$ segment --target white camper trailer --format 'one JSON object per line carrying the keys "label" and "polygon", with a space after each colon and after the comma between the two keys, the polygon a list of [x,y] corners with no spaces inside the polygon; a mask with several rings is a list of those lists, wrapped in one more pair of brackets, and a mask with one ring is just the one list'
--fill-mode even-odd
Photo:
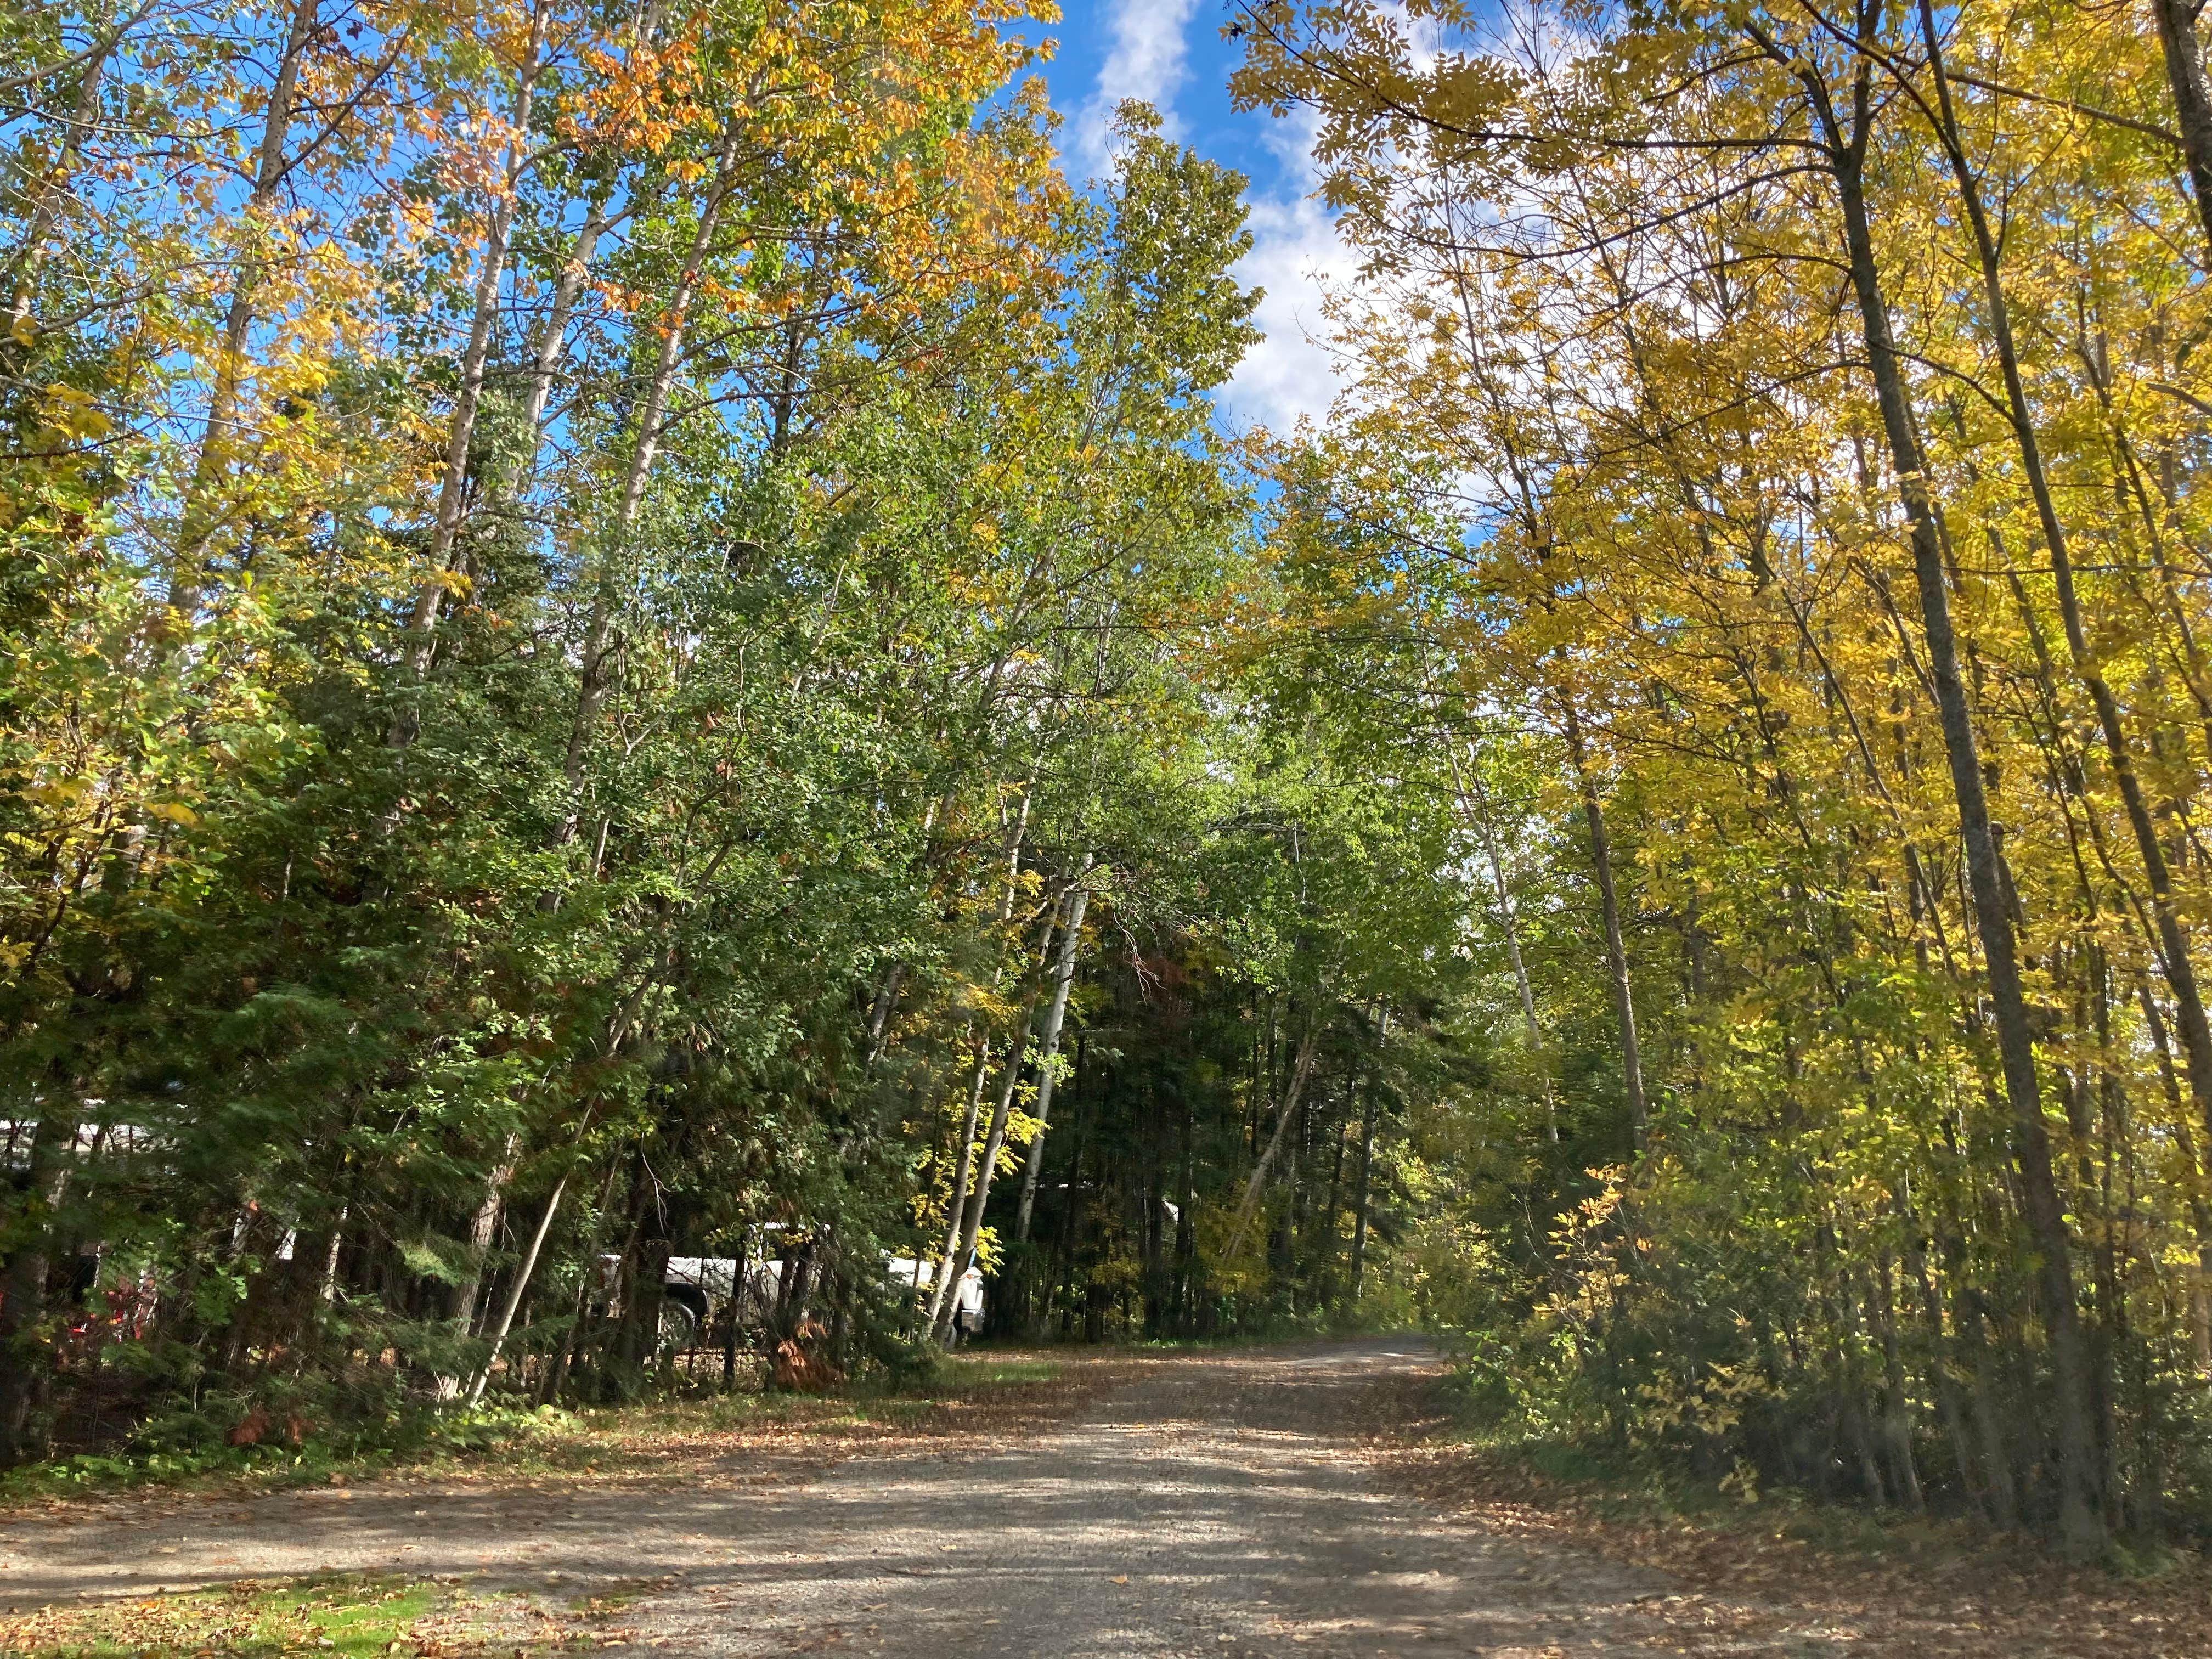
{"label": "white camper trailer", "polygon": [[[743,1285],[738,1284],[738,1259],[672,1256],[665,1267],[661,1344],[681,1352],[695,1345],[700,1333],[723,1317],[735,1302],[734,1314],[741,1327],[763,1323],[780,1298],[783,1263],[775,1257],[744,1261]],[[956,1286],[952,1329],[955,1342],[979,1334],[986,1307],[981,1269],[970,1267]],[[886,1255],[884,1258],[886,1278],[893,1284],[924,1301],[935,1288],[935,1262]],[[620,1258],[610,1253],[600,1259],[605,1292],[613,1295]]]}
{"label": "white camper trailer", "polygon": [[[971,1266],[962,1276],[956,1287],[952,1327],[954,1342],[981,1334],[984,1316],[983,1276],[981,1269]],[[910,1288],[919,1299],[935,1289],[937,1264],[919,1259],[886,1255],[885,1261],[887,1270],[894,1284]]]}

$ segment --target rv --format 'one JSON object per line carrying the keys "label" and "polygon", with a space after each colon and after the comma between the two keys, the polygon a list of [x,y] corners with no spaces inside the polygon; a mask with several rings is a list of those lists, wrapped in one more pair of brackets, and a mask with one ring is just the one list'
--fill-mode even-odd
{"label": "rv", "polygon": [[[696,1346],[699,1334],[722,1317],[735,1298],[735,1316],[741,1325],[763,1323],[781,1293],[783,1263],[776,1258],[744,1262],[742,1290],[738,1285],[739,1259],[672,1256],[665,1267],[661,1340],[679,1352]],[[986,1310],[981,1269],[970,1267],[956,1286],[951,1340],[957,1342],[979,1334]],[[886,1255],[883,1259],[888,1280],[922,1303],[935,1288],[936,1264],[924,1260]],[[602,1258],[602,1271],[611,1292],[620,1258],[611,1255]]]}
{"label": "rv", "polygon": [[[980,1334],[983,1324],[985,1307],[982,1270],[971,1266],[962,1276],[955,1288],[951,1338],[955,1343]],[[891,1282],[911,1291],[918,1303],[936,1287],[936,1264],[928,1261],[886,1255],[884,1261]]]}

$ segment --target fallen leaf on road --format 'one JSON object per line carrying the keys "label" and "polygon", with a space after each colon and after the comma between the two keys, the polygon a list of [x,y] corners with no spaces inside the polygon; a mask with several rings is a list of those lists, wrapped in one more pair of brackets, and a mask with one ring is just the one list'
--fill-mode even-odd
{"label": "fallen leaf on road", "polygon": [[1118,1585],[1127,1585],[1130,1581],[1127,1575],[1114,1576],[1109,1582]]}

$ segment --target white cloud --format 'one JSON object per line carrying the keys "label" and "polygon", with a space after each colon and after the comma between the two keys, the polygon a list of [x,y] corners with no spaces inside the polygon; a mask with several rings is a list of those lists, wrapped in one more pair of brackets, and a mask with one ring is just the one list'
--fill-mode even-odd
{"label": "white cloud", "polygon": [[1324,278],[1344,275],[1348,259],[1329,216],[1313,194],[1318,183],[1311,157],[1318,119],[1309,111],[1297,116],[1269,124],[1263,143],[1279,163],[1279,176],[1264,188],[1257,179],[1248,194],[1254,247],[1236,269],[1240,282],[1266,290],[1254,319],[1267,337],[1249,350],[1230,383],[1217,396],[1217,404],[1230,425],[1242,428],[1258,423],[1286,433],[1301,415],[1321,420],[1339,388],[1334,362],[1328,343]]}
{"label": "white cloud", "polygon": [[1231,425],[1240,428],[1257,423],[1286,433],[1302,414],[1317,420],[1325,416],[1338,387],[1334,362],[1328,348],[1322,277],[1344,267],[1344,253],[1328,216],[1310,196],[1298,193],[1293,179],[1280,193],[1255,194],[1250,202],[1254,247],[1237,268],[1238,281],[1266,290],[1254,319],[1267,337],[1249,349],[1230,383],[1217,394],[1216,403]]}
{"label": "white cloud", "polygon": [[[1273,163],[1247,191],[1255,246],[1236,269],[1239,282],[1266,290],[1255,319],[1267,337],[1249,350],[1231,382],[1215,394],[1224,424],[1240,429],[1259,424],[1287,432],[1299,416],[1324,417],[1338,387],[1327,334],[1322,275],[1348,267],[1328,215],[1312,195],[1318,183],[1311,156],[1319,119],[1310,111],[1284,119],[1248,116],[1262,124],[1260,148]],[[1115,107],[1125,99],[1142,100],[1161,111],[1166,136],[1181,138],[1183,131],[1174,106],[1188,77],[1189,31],[1198,0],[1113,0],[1106,10],[1110,44],[1090,95],[1067,122],[1064,142],[1072,174],[1104,175],[1111,167],[1110,125]]]}
{"label": "white cloud", "polygon": [[1101,67],[1094,91],[1070,124],[1067,145],[1079,161],[1095,173],[1103,173],[1108,166],[1109,127],[1115,108],[1126,99],[1154,104],[1168,120],[1170,134],[1175,131],[1171,104],[1187,76],[1188,28],[1196,8],[1196,0],[1121,0],[1111,15],[1112,46]]}

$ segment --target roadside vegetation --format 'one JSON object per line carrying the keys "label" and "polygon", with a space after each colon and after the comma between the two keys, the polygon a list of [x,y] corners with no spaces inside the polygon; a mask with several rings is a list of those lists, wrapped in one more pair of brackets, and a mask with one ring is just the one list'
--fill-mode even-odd
{"label": "roadside vegetation", "polygon": [[0,1474],[0,1511],[50,1510],[75,1499],[155,1488],[234,1495],[310,1486],[343,1486],[386,1478],[443,1477],[522,1482],[555,1479],[664,1477],[680,1473],[687,1460],[761,1447],[830,1462],[885,1440],[1042,1423],[1064,1415],[1137,1367],[1127,1350],[1109,1350],[1070,1356],[996,1352],[945,1358],[927,1372],[896,1380],[875,1376],[827,1394],[693,1391],[617,1406],[427,1411],[410,1428],[362,1441],[308,1437],[301,1443],[212,1448],[198,1452],[138,1452],[124,1443],[97,1452],[53,1456]]}

